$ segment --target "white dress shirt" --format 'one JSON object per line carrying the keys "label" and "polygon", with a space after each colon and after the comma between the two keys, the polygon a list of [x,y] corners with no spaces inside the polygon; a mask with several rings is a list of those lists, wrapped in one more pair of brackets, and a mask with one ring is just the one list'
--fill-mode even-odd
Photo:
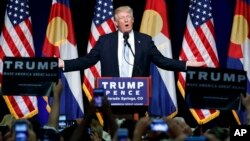
{"label": "white dress shirt", "polygon": [[[118,57],[119,69],[120,77],[132,77],[133,66],[134,62],[134,57],[131,51],[128,52],[130,53],[129,56],[130,56],[129,60],[129,64],[131,64],[127,67],[129,68],[122,68],[121,65],[122,61],[126,58],[123,58],[124,54],[124,42],[123,33],[119,31],[118,32]],[[135,50],[134,37],[134,33],[132,30],[129,34],[129,36],[128,41],[134,54],[135,54]],[[121,73],[123,69],[127,69],[125,70],[128,71],[128,76],[121,76],[122,73]]]}

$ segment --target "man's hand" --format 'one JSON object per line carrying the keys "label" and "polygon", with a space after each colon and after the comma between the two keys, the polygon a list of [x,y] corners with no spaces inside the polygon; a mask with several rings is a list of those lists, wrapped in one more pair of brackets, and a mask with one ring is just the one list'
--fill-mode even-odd
{"label": "man's hand", "polygon": [[189,60],[186,62],[186,66],[189,67],[201,67],[206,65],[205,62],[193,60]]}
{"label": "man's hand", "polygon": [[60,58],[58,58],[58,67],[60,68],[64,68],[64,61]]}

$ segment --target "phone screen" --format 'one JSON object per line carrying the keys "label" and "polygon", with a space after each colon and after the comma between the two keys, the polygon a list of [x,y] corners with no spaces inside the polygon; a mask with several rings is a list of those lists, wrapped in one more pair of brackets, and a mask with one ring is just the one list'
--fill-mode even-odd
{"label": "phone screen", "polygon": [[28,126],[26,122],[16,122],[15,125],[15,133],[16,141],[27,141],[28,139]]}
{"label": "phone screen", "polygon": [[104,94],[104,89],[102,88],[96,88],[96,90],[95,88],[93,92],[94,96],[94,101],[95,105],[97,108],[101,108],[102,106],[102,101]]}
{"label": "phone screen", "polygon": [[151,127],[151,131],[162,132],[167,132],[168,128],[168,126],[166,122],[162,119],[153,119],[153,120],[150,126]]}
{"label": "phone screen", "polygon": [[128,129],[126,128],[119,128],[117,132],[118,141],[127,141],[128,139]]}
{"label": "phone screen", "polygon": [[58,128],[59,132],[66,128],[66,115],[61,115],[59,116],[59,120],[58,125],[59,123]]}

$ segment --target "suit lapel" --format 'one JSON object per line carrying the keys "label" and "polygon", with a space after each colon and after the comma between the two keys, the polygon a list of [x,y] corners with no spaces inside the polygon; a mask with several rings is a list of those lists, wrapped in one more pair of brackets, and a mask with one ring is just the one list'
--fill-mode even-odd
{"label": "suit lapel", "polygon": [[140,49],[141,45],[140,41],[141,42],[137,33],[138,32],[134,32],[134,36],[135,40],[134,38],[135,48],[135,53],[134,64],[132,76],[134,76],[136,71],[137,70],[135,66],[138,66],[139,64],[138,60],[139,61],[141,60],[138,59],[141,54]]}
{"label": "suit lapel", "polygon": [[[114,35],[114,38],[110,38],[114,40],[109,43],[115,43],[112,45],[114,46],[112,51],[114,52],[112,53],[110,54],[115,54],[115,56],[109,56],[112,57],[114,60],[114,66],[115,66],[114,70],[115,76],[119,76],[119,71],[118,56],[118,32],[116,31]],[[113,44],[109,44],[111,45]]]}

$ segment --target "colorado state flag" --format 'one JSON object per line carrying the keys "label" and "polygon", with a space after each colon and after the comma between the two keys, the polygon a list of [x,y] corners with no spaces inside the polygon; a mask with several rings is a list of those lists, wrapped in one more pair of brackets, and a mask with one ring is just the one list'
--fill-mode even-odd
{"label": "colorado state flag", "polygon": [[[172,52],[170,40],[169,32],[168,28],[167,7],[164,0],[147,0],[145,9],[142,20],[140,31],[149,35],[153,37],[153,40],[158,49],[165,57],[172,58]],[[156,116],[172,116],[176,115],[177,111],[177,105],[175,83],[174,72],[170,71],[163,70],[159,68],[152,64],[151,66],[152,86],[152,95],[150,107],[150,114]]]}
{"label": "colorado state flag", "polygon": [[[231,33],[230,43],[229,47],[227,65],[228,68],[243,70],[247,71],[247,93],[250,94],[250,82],[249,84],[250,76],[250,25],[250,4],[249,0],[236,0],[236,4],[234,16],[233,21],[233,25]],[[238,124],[244,124],[246,121],[246,113],[242,111],[233,111],[233,113],[235,117]]]}
{"label": "colorado state flag", "polygon": [[[47,57],[59,57],[64,60],[77,58],[78,56],[77,48],[74,33],[70,8],[69,4],[69,0],[53,0],[50,15],[46,33],[46,35],[43,47],[43,55]],[[80,71],[75,71],[71,72],[68,72],[61,75],[63,86],[63,92],[61,96],[60,114],[65,114],[68,119],[73,119],[78,118],[83,116],[84,109],[83,106],[83,100],[82,95],[81,82]]]}

